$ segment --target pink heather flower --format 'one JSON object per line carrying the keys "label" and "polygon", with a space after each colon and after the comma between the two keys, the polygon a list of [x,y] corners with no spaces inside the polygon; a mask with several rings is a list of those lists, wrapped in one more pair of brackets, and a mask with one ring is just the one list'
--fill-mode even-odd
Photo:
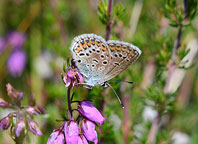
{"label": "pink heather flower", "polygon": [[23,92],[19,92],[17,93],[18,97],[17,95],[18,100],[22,100],[24,97],[24,93]]}
{"label": "pink heather flower", "polygon": [[47,142],[47,144],[64,144],[65,142],[64,134],[61,130],[57,130],[53,132],[50,136]]}
{"label": "pink heather flower", "polygon": [[16,48],[20,48],[24,43],[26,39],[24,34],[20,32],[12,32],[8,34],[7,39],[9,43],[10,44]]}
{"label": "pink heather flower", "polygon": [[29,117],[28,120],[28,125],[31,132],[36,135],[41,136],[42,136],[42,132],[41,132],[37,123]]}
{"label": "pink heather flower", "polygon": [[96,144],[98,143],[97,134],[97,132],[95,130],[95,124],[92,122],[88,120],[83,120],[82,122],[81,129],[86,138],[90,141],[94,142]]}
{"label": "pink heather flower", "polygon": [[38,116],[39,115],[39,111],[34,108],[35,107],[30,106],[26,108],[26,110],[29,114]]}
{"label": "pink heather flower", "polygon": [[7,66],[8,70],[12,76],[16,77],[21,75],[25,67],[26,63],[26,55],[24,51],[20,50],[13,52],[9,57],[7,62]]}
{"label": "pink heather flower", "polygon": [[78,144],[88,144],[88,143],[85,137],[83,136],[85,135],[80,134],[78,140]]}
{"label": "pink heather flower", "polygon": [[78,143],[79,132],[78,125],[75,121],[71,120],[72,121],[65,122],[64,131],[66,140],[66,144],[78,144]]}
{"label": "pink heather flower", "polygon": [[8,116],[4,117],[4,118],[0,120],[0,132],[3,130],[5,130],[9,128],[10,124],[10,118],[11,117]]}
{"label": "pink heather flower", "polygon": [[21,120],[17,122],[15,129],[15,133],[16,137],[19,137],[22,132],[24,132],[25,128],[25,122],[22,120]]}
{"label": "pink heather flower", "polygon": [[92,121],[100,123],[100,125],[103,125],[106,118],[103,117],[99,111],[95,108],[93,104],[92,104],[88,101],[82,101],[79,103],[78,110],[81,114],[82,115],[88,119]]}
{"label": "pink heather flower", "polygon": [[0,107],[5,107],[3,108],[8,107],[11,105],[9,103],[4,100],[5,99],[0,98]]}
{"label": "pink heather flower", "polygon": [[83,83],[84,82],[83,79],[82,75],[80,73],[77,69],[70,67],[68,67],[64,75],[63,80],[66,85],[66,87],[69,87],[72,83],[72,87],[75,87],[73,86],[78,85],[78,83]]}
{"label": "pink heather flower", "polygon": [[77,74],[78,79],[80,83],[84,83],[84,81],[82,75],[81,76],[80,72],[75,73]]}

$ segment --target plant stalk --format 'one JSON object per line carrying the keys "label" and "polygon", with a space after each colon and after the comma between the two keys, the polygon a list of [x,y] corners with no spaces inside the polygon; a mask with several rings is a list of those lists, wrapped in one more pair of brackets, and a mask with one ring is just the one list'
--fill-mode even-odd
{"label": "plant stalk", "polygon": [[113,4],[113,0],[108,0],[108,12],[109,16],[108,23],[106,27],[106,34],[105,39],[106,41],[110,39],[111,30],[112,26],[112,12]]}
{"label": "plant stalk", "polygon": [[67,90],[67,96],[68,106],[69,118],[72,119],[73,118],[72,113],[71,101],[70,97],[71,87],[70,85]]}

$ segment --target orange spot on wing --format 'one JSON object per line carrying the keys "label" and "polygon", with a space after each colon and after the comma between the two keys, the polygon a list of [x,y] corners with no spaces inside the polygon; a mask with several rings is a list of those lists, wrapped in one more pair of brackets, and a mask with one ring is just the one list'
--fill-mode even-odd
{"label": "orange spot on wing", "polygon": [[80,43],[80,46],[85,49],[87,46],[85,43],[83,44]]}
{"label": "orange spot on wing", "polygon": [[108,49],[103,45],[102,44],[101,50],[106,51]]}
{"label": "orange spot on wing", "polygon": [[86,44],[89,46],[91,46],[91,43],[89,42]]}
{"label": "orange spot on wing", "polygon": [[123,49],[122,47],[122,51],[129,53],[129,50],[127,49]]}
{"label": "orange spot on wing", "polygon": [[116,47],[116,50],[120,51],[122,49],[120,47]]}
{"label": "orange spot on wing", "polygon": [[115,50],[117,48],[114,46],[109,46],[111,50]]}
{"label": "orange spot on wing", "polygon": [[81,47],[75,50],[75,54],[80,53],[78,52],[82,51],[82,48]]}

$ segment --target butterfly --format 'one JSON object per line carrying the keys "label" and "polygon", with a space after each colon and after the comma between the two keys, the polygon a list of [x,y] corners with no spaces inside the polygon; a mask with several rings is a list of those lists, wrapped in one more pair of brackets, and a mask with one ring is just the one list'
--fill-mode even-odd
{"label": "butterfly", "polygon": [[128,68],[129,65],[136,61],[141,54],[141,50],[137,47],[129,43],[121,41],[115,40],[109,40],[107,41],[100,36],[99,36],[95,34],[83,34],[74,38],[74,39],[70,48],[72,55],[73,60],[77,68],[83,76],[84,80],[85,80],[86,84],[92,87],[95,85],[100,85],[106,87],[107,85],[106,81],[107,81],[113,78],[119,74],[123,71]]}

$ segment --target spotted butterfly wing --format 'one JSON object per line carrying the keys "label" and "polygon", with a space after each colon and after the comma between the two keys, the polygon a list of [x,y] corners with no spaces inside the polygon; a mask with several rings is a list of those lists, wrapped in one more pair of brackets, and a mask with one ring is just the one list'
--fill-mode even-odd
{"label": "spotted butterfly wing", "polygon": [[84,34],[74,38],[72,45],[70,49],[72,53],[73,59],[76,65],[80,72],[83,76],[84,77],[86,82],[90,85],[99,85],[103,83],[104,81],[103,79],[106,73],[109,71],[108,64],[109,63],[111,58],[110,55],[110,51],[106,42],[101,36],[98,36],[94,34]]}
{"label": "spotted butterfly wing", "polygon": [[111,41],[106,41],[100,36],[98,36],[94,34],[84,34],[74,38],[72,45],[70,49],[75,63],[80,72],[84,77],[86,82],[90,85],[94,86],[95,85],[101,85],[106,81],[111,79],[116,76],[123,71],[139,57],[141,53],[141,50],[135,46],[131,44],[125,42],[110,40]]}
{"label": "spotted butterfly wing", "polygon": [[106,75],[105,76],[104,80],[106,81],[111,79],[116,76],[123,71],[128,68],[128,66],[135,62],[141,54],[141,50],[137,47],[129,43],[121,41],[115,40],[109,40],[108,42],[107,40],[108,48],[109,46],[111,56],[110,69]]}

